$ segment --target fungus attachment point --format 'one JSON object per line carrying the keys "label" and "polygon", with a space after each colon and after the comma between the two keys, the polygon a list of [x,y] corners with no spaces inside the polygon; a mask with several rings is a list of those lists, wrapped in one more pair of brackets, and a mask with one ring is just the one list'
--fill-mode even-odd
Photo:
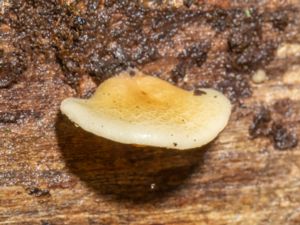
{"label": "fungus attachment point", "polygon": [[162,147],[176,149],[188,149],[202,146],[213,140],[223,129],[227,124],[231,111],[231,105],[228,99],[224,95],[217,91],[210,89],[200,89],[207,94],[196,95],[191,91],[186,91],[170,84],[158,78],[146,75],[138,71],[135,71],[135,76],[131,76],[128,72],[124,72],[114,77],[107,80],[100,85],[93,96],[87,100],[72,98],[68,98],[63,101],[61,105],[61,110],[71,120],[85,130],[105,138],[118,142],[129,144]]}

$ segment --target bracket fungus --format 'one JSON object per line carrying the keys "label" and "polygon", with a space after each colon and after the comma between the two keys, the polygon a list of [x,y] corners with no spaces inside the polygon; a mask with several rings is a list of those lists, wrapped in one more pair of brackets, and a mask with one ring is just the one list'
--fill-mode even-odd
{"label": "bracket fungus", "polygon": [[103,82],[98,88],[93,96],[89,100],[73,98],[67,98],[61,104],[61,111],[72,121],[85,130],[94,134],[117,142],[136,145],[161,147],[175,149],[189,149],[199,147],[204,145],[211,141],[221,132],[228,122],[231,111],[231,105],[229,100],[221,93],[212,89],[201,89],[197,91],[186,91],[158,78],[146,75],[139,71],[135,70],[132,77],[132,72],[126,71]]}

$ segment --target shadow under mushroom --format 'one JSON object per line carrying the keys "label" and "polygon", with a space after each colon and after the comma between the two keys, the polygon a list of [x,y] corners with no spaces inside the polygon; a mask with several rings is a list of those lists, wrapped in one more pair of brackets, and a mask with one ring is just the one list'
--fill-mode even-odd
{"label": "shadow under mushroom", "polygon": [[196,169],[199,170],[203,164],[206,147],[199,149],[181,151],[166,149],[147,147],[139,147],[117,143],[94,135],[85,131],[79,127],[75,127],[73,123],[60,113],[57,118],[56,127],[56,133],[59,146],[67,166],[70,171],[77,176],[90,188],[99,195],[120,201],[132,201],[136,203],[142,203],[152,201],[166,197],[173,191],[183,186],[185,182]]}

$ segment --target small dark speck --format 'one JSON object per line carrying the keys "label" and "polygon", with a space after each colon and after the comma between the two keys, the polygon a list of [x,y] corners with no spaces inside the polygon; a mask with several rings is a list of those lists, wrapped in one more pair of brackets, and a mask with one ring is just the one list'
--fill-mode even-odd
{"label": "small dark speck", "polygon": [[130,77],[131,76],[135,76],[136,72],[132,70],[130,71],[129,72]]}
{"label": "small dark speck", "polygon": [[205,93],[207,92],[197,89],[195,90],[194,90],[193,94],[196,96],[204,95],[208,93]]}
{"label": "small dark speck", "polygon": [[43,220],[41,221],[41,225],[51,225],[53,224],[47,221]]}
{"label": "small dark speck", "polygon": [[193,0],[184,0],[183,3],[187,8],[190,8],[192,6],[193,2]]}
{"label": "small dark speck", "polygon": [[194,139],[194,143],[195,142],[198,140]]}
{"label": "small dark speck", "polygon": [[43,190],[39,188],[35,187],[30,187],[26,189],[27,193],[30,195],[37,197],[50,196],[50,194],[49,190]]}
{"label": "small dark speck", "polygon": [[175,142],[172,144],[176,147],[178,144]]}
{"label": "small dark speck", "polygon": [[174,134],[172,134],[169,136],[174,136]]}
{"label": "small dark speck", "polygon": [[217,98],[217,96],[214,96],[214,98]]}
{"label": "small dark speck", "polygon": [[77,16],[75,20],[75,24],[76,23],[79,25],[85,25],[86,24],[86,20],[84,18]]}

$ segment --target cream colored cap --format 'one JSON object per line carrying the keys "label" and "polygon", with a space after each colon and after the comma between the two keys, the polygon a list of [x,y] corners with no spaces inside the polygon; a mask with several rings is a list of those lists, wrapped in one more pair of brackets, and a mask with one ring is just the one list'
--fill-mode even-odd
{"label": "cream colored cap", "polygon": [[170,84],[158,78],[146,75],[138,71],[134,71],[136,76],[130,76],[128,71],[126,71],[103,82],[98,88],[96,92],[90,99],[86,100],[74,98],[68,98],[63,101],[61,105],[61,111],[72,121],[85,130],[102,137],[118,142],[129,144],[152,146],[176,149],[189,149],[202,146],[213,140],[224,128],[228,122],[231,111],[231,105],[229,100],[221,93],[212,89],[201,89],[197,92],[186,91]]}

